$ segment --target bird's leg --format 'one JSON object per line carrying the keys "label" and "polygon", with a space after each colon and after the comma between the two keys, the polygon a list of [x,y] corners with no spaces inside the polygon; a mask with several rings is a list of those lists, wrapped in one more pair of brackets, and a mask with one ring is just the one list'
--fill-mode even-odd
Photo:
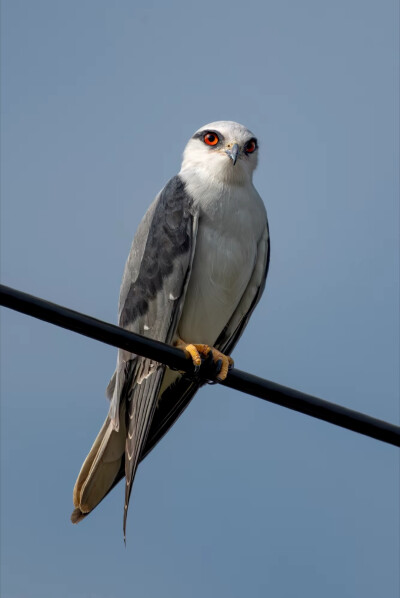
{"label": "bird's leg", "polygon": [[225,355],[215,348],[205,344],[187,344],[182,339],[178,338],[174,345],[185,352],[187,358],[191,358],[197,372],[202,363],[202,358],[203,356],[205,366],[211,362],[214,367],[214,375],[218,381],[222,381],[226,379],[229,369],[234,363],[231,357]]}

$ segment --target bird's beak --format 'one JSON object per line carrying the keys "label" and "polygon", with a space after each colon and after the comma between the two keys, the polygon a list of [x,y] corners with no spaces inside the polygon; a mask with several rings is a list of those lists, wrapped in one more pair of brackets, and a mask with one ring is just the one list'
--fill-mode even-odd
{"label": "bird's beak", "polygon": [[227,150],[226,151],[227,155],[232,159],[233,165],[235,165],[239,154],[239,147],[237,143],[235,143],[231,149]]}

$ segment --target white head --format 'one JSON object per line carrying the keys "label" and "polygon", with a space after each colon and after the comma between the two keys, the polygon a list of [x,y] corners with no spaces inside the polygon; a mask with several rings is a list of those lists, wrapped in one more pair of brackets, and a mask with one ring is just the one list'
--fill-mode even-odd
{"label": "white head", "polygon": [[252,180],[252,174],[257,165],[258,143],[252,132],[242,125],[232,121],[217,121],[204,126],[197,131],[189,141],[184,151],[181,171],[192,171],[223,183],[244,184]]}

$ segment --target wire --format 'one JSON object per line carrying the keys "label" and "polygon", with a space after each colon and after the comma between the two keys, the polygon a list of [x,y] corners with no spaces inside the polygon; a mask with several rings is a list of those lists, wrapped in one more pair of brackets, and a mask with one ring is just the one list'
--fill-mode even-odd
{"label": "wire", "polygon": [[[132,333],[127,330],[0,284],[0,304],[9,308],[102,342],[157,361],[175,369],[194,374],[193,363],[187,359],[182,351],[160,342]],[[393,445],[400,447],[400,427],[344,407],[275,383],[236,369],[232,367],[226,380],[220,384],[268,401]]]}

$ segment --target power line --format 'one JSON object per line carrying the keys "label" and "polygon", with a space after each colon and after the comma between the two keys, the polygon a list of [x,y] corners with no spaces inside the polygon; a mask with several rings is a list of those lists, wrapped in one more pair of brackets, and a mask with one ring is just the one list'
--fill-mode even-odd
{"label": "power line", "polygon": [[[167,365],[172,368],[194,374],[193,363],[186,358],[182,351],[160,342],[135,334],[116,326],[0,284],[0,304],[6,307],[105,343],[154,360]],[[400,427],[341,406],[275,383],[233,368],[225,381],[220,384],[226,386],[333,424],[385,442],[400,447]]]}

